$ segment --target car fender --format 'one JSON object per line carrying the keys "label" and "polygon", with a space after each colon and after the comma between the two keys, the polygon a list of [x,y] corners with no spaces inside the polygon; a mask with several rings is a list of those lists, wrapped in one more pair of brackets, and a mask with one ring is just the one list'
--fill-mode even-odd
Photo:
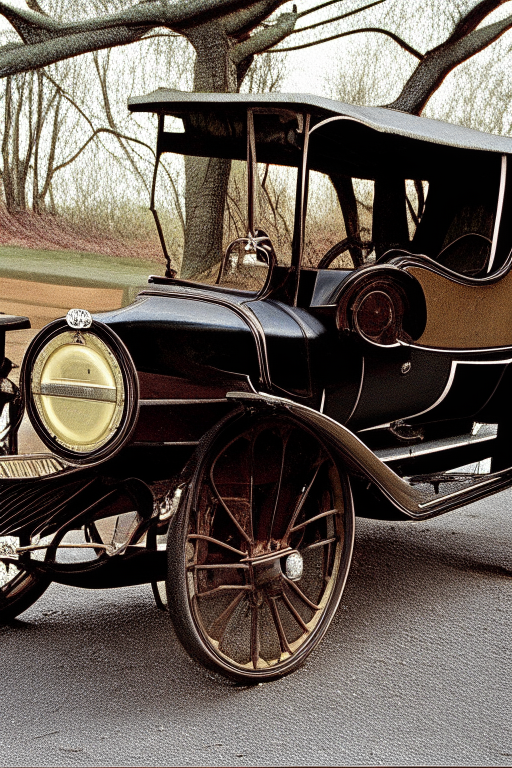
{"label": "car fender", "polygon": [[435,489],[426,475],[423,483],[419,477],[414,478],[414,484],[407,478],[400,477],[349,429],[322,413],[294,401],[263,393],[230,392],[227,397],[240,403],[247,409],[270,409],[286,413],[293,419],[319,435],[347,467],[351,474],[362,477],[375,487],[399,512],[414,520],[427,519],[449,511],[508,487],[512,484],[512,468],[481,476],[467,475],[467,479],[460,475],[455,477],[446,492],[435,493]]}

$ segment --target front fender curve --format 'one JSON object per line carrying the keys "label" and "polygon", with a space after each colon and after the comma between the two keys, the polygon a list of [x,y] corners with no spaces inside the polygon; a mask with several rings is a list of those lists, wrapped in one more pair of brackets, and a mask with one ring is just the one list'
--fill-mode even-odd
{"label": "front fender curve", "polygon": [[[408,517],[417,520],[430,518],[451,510],[512,485],[512,468],[491,474],[484,479],[473,478],[469,474],[467,484],[454,492],[436,495],[411,485],[403,478],[398,475],[382,461],[352,432],[346,427],[325,415],[308,407],[290,400],[263,393],[232,392],[227,394],[228,398],[238,401],[246,408],[268,408],[288,413],[292,418],[306,426],[319,435],[340,457],[351,471],[372,483],[383,496],[394,505],[397,510]],[[427,478],[424,485],[428,485]]]}

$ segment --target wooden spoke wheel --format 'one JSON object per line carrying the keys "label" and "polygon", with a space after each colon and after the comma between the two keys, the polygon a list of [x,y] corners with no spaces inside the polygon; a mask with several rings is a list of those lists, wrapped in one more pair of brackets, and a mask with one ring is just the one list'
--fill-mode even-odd
{"label": "wooden spoke wheel", "polygon": [[338,606],[349,568],[353,543],[353,507],[347,475],[334,461],[326,446],[311,432],[287,417],[243,416],[220,431],[198,457],[192,481],[171,525],[168,539],[169,565],[167,586],[169,609],[178,634],[187,651],[202,664],[240,682],[260,682],[288,674],[304,663],[323,636]]}
{"label": "wooden spoke wheel", "polygon": [[29,552],[17,555],[16,548],[31,544],[30,537],[0,536],[0,625],[12,620],[21,613],[29,608],[44,592],[52,581],[28,568],[28,563],[32,558]]}

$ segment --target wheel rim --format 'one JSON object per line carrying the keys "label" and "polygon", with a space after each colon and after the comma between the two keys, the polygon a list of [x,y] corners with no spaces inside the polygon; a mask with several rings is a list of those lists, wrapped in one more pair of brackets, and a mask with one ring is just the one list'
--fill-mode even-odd
{"label": "wheel rim", "polygon": [[335,610],[342,590],[337,588],[342,560],[347,561],[348,538],[345,529],[343,484],[336,466],[324,445],[311,433],[287,420],[275,419],[259,422],[213,451],[197,483],[195,502],[190,513],[185,549],[188,599],[194,622],[208,650],[222,665],[255,675],[278,671],[299,662],[321,638]]}

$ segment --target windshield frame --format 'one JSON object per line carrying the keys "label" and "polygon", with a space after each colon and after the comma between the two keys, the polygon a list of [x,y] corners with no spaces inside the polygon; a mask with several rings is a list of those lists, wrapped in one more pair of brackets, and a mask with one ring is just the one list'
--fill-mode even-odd
{"label": "windshield frame", "polygon": [[[297,133],[304,136],[297,171],[290,267],[286,268],[287,274],[284,280],[280,280],[280,296],[296,307],[303,250],[307,199],[308,172],[307,165],[307,150],[310,130],[311,114],[300,111],[275,107],[249,107],[247,111],[246,128],[247,151],[246,155],[247,175],[247,239],[247,243],[254,243],[259,239],[256,235],[257,205],[256,182],[258,178],[257,144],[254,117],[259,114],[281,115],[297,119]],[[160,113],[158,117],[157,144],[151,189],[149,209],[153,215],[166,265],[165,278],[177,283],[218,289],[223,286],[178,278],[176,270],[172,268],[170,257],[155,201],[158,170],[162,154],[169,152],[167,140],[169,133],[164,130],[165,113]],[[251,292],[256,299],[262,298],[272,292],[272,274],[276,261],[274,253],[269,260],[268,275],[262,288],[258,291]],[[225,254],[221,254],[220,276]],[[237,289],[224,288],[229,291]]]}

